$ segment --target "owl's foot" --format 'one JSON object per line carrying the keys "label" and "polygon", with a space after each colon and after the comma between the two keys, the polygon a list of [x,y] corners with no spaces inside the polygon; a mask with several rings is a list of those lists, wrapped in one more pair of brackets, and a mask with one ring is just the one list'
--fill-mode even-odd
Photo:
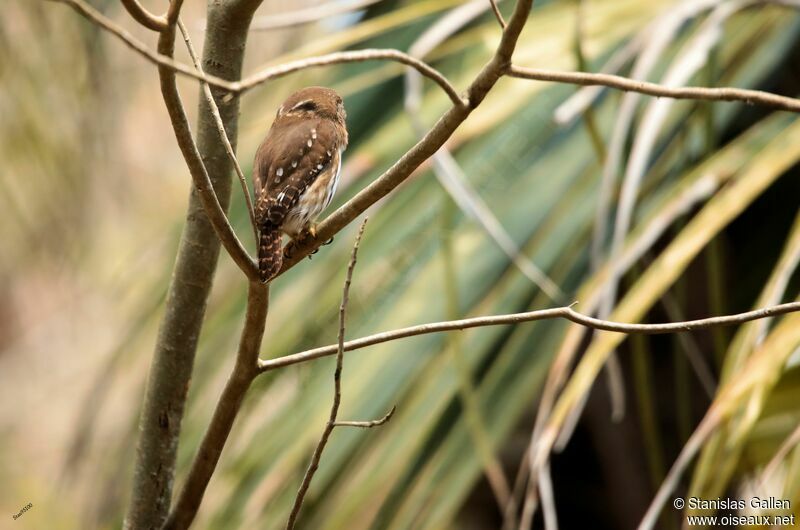
{"label": "owl's foot", "polygon": [[320,245],[324,246],[329,245],[334,241],[334,237],[332,235],[331,237]]}
{"label": "owl's foot", "polygon": [[315,240],[317,236],[316,225],[309,225],[300,232],[295,239],[298,244],[302,244],[306,243],[310,238]]}
{"label": "owl's foot", "polygon": [[[316,240],[317,234],[316,225],[314,224],[305,228],[294,237],[284,249],[284,256],[287,260],[291,258],[295,249],[295,246],[307,244],[311,239]],[[307,257],[312,260],[312,255],[318,252],[320,248],[316,248],[311,251]],[[321,245],[327,245],[332,242],[333,238],[332,238]]]}

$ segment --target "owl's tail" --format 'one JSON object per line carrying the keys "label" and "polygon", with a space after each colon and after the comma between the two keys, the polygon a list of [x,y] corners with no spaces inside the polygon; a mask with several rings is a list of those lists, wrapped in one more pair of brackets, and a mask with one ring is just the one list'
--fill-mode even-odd
{"label": "owl's tail", "polygon": [[260,277],[261,281],[265,283],[272,279],[279,271],[282,265],[283,253],[281,243],[281,233],[278,227],[270,223],[266,223],[260,227],[260,238],[258,252],[258,261]]}

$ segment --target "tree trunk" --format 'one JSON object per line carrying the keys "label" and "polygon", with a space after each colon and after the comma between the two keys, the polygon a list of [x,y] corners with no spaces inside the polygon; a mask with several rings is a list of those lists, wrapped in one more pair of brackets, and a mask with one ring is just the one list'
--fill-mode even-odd
{"label": "tree trunk", "polygon": [[[141,415],[131,498],[124,525],[126,529],[158,529],[164,523],[170,507],[180,429],[198,340],[220,250],[220,243],[192,187],[185,225],[181,238],[163,319],[160,325]],[[248,29],[253,13],[262,0],[209,0],[202,64],[205,72],[230,80],[240,79]],[[221,142],[205,98],[201,95],[199,101],[197,145],[223,209],[227,211],[230,202],[232,165]],[[239,97],[223,100],[225,93],[212,88],[231,144],[236,147],[238,128]]]}

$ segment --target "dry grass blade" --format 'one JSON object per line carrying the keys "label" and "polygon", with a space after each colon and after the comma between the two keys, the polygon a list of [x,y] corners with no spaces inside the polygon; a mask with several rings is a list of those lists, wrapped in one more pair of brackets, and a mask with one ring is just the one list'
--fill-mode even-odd
{"label": "dry grass blade", "polygon": [[787,359],[800,344],[800,318],[791,314],[776,327],[765,342],[749,361],[745,369],[722,388],[701,422],[681,451],[639,525],[639,530],[651,530],[655,525],[658,515],[674,489],[682,474],[704,443],[725,418],[747,402],[754,392],[763,392],[764,387],[774,385]]}
{"label": "dry grass blade", "polygon": [[251,26],[251,30],[258,31],[272,30],[289,27],[321,21],[339,15],[349,13],[363,9],[383,1],[381,0],[351,0],[344,2],[331,2],[312,7],[284,13],[273,14],[255,18]]}
{"label": "dry grass blade", "polygon": [[[470,183],[460,166],[446,146],[442,146],[433,156],[435,174],[437,179],[463,212],[478,222],[485,232],[521,272],[544,292],[555,303],[564,303],[568,300],[561,289],[531,260],[523,254],[496,216]],[[450,36],[487,10],[486,0],[473,0],[454,9],[421,34],[409,49],[409,54],[421,60]],[[422,100],[422,86],[420,74],[411,68],[406,71],[406,90],[404,105],[418,135],[422,136],[426,129],[420,118],[420,108]]]}
{"label": "dry grass blade", "polygon": [[[617,306],[613,314],[628,320],[639,319],[681,272],[686,265],[720,229],[745,208],[770,184],[800,157],[800,150],[791,147],[800,135],[800,125],[793,123],[785,129],[781,137],[765,148],[745,167],[732,185],[718,193],[689,223],[678,236],[648,269]],[[618,345],[622,337],[611,334],[598,334],[595,338],[549,416],[546,427],[537,443],[538,466],[544,461],[566,418],[588,390],[610,351]]]}

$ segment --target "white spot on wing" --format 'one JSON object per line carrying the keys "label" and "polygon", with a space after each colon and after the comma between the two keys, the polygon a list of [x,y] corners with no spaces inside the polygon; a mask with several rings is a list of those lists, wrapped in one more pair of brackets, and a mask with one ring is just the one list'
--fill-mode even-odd
{"label": "white spot on wing", "polygon": [[317,167],[318,170],[320,170],[324,167],[323,166],[322,164],[318,164]]}
{"label": "white spot on wing", "polygon": [[298,164],[297,160],[293,160],[291,166],[292,164],[292,168],[296,168]]}
{"label": "white spot on wing", "polygon": [[278,168],[276,172],[276,175],[279,177],[283,176],[283,168]]}
{"label": "white spot on wing", "polygon": [[307,146],[310,147],[311,147],[313,142],[312,143],[312,139],[309,139],[307,142]]}

